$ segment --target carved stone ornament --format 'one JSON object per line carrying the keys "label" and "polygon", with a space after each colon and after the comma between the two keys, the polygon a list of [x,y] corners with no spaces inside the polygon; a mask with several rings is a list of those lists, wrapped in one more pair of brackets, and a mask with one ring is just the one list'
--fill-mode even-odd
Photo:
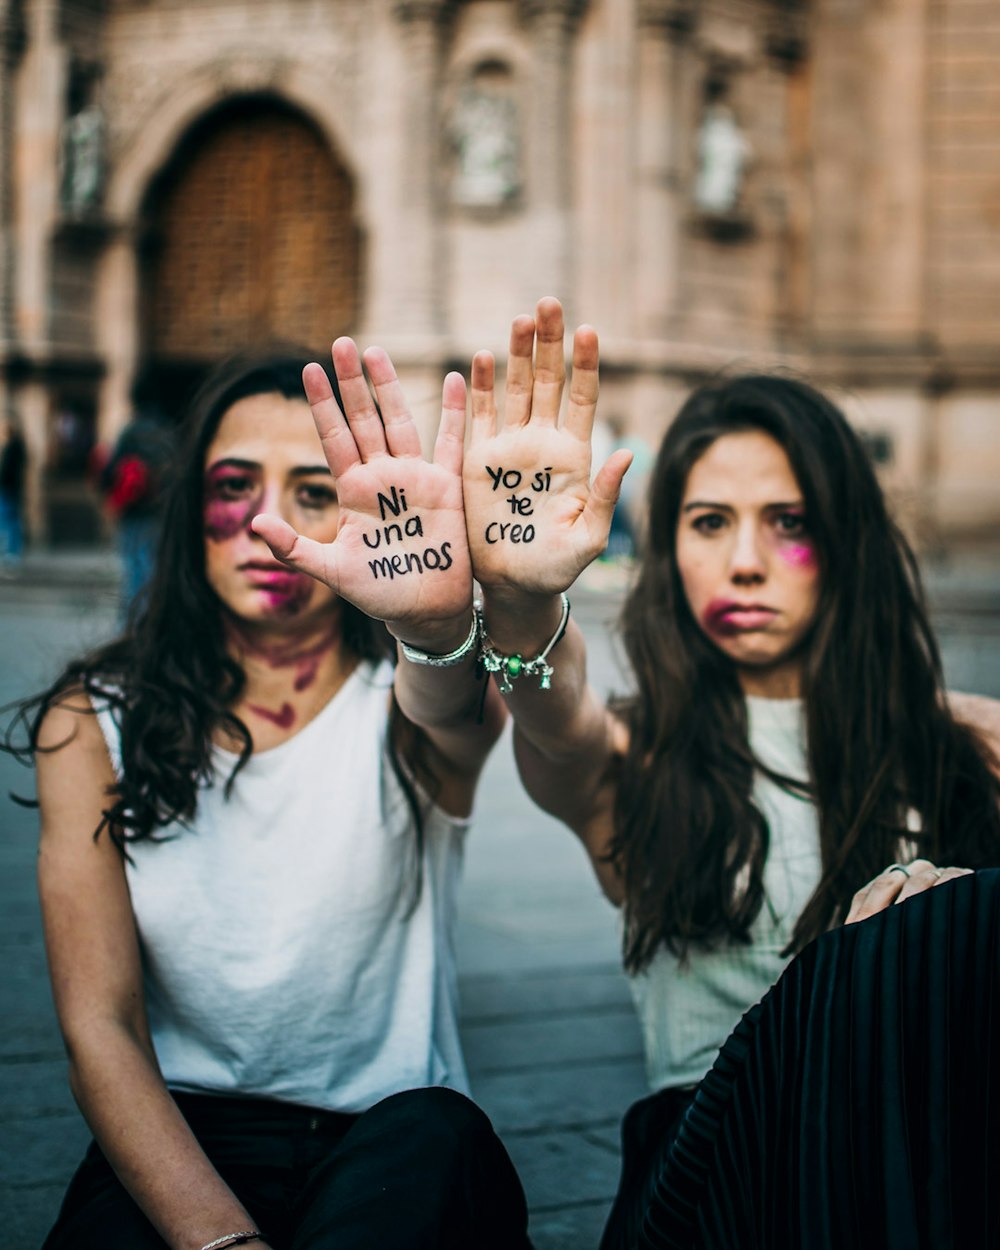
{"label": "carved stone ornament", "polygon": [[697,0],[638,0],[638,20],[640,25],[661,28],[677,36],[683,36],[691,33],[697,24],[698,16],[698,7]]}
{"label": "carved stone ornament", "polygon": [[394,11],[396,18],[403,22],[437,22],[443,19],[451,7],[451,0],[395,0]]}
{"label": "carved stone ornament", "polygon": [[212,76],[223,92],[236,94],[248,91],[277,88],[286,76],[287,62],[281,57],[263,55],[257,50],[232,50],[216,58],[212,67]]}
{"label": "carved stone ornament", "polygon": [[583,15],[588,7],[590,0],[521,0],[521,7],[525,16],[529,18],[536,18],[548,15],[558,17],[568,21],[575,21]]}

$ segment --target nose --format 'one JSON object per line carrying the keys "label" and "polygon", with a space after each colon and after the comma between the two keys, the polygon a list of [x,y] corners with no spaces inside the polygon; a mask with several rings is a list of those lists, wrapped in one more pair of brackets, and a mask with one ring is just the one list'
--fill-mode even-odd
{"label": "nose", "polygon": [[249,526],[254,516],[262,514],[276,515],[287,521],[283,504],[282,492],[278,483],[265,482],[262,487],[262,491],[256,506],[252,509],[247,519],[247,531],[252,538],[260,538]]}
{"label": "nose", "polygon": [[733,583],[739,585],[752,585],[762,583],[767,577],[766,554],[757,527],[749,519],[737,527],[730,560],[730,577]]}

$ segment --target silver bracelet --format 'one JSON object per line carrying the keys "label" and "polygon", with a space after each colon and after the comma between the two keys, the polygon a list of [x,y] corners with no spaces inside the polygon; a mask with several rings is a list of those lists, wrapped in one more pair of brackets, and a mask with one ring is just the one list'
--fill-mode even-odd
{"label": "silver bracelet", "polygon": [[505,694],[512,692],[514,680],[525,674],[539,677],[539,690],[549,690],[555,670],[548,662],[547,657],[565,634],[570,612],[570,602],[566,593],[561,593],[562,610],[560,621],[555,633],[540,653],[531,659],[526,660],[519,654],[505,655],[496,650],[485,629],[481,604],[477,602],[475,609],[479,625],[480,641],[479,659],[487,673],[499,674],[499,690]]}
{"label": "silver bracelet", "polygon": [[399,644],[405,658],[411,663],[434,667],[448,667],[459,663],[474,650],[479,636],[479,617],[474,607],[471,627],[467,638],[460,646],[451,652],[443,655],[428,653],[399,640]]}
{"label": "silver bracelet", "polygon": [[204,1245],[200,1250],[222,1250],[222,1248],[263,1239],[263,1234],[258,1230],[245,1230],[224,1235]]}

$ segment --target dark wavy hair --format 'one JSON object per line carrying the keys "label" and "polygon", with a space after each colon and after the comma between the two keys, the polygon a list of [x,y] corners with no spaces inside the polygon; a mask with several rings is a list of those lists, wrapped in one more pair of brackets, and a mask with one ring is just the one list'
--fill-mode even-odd
{"label": "dark wavy hair", "polygon": [[[761,430],[783,446],[804,497],[806,523],[819,555],[821,590],[815,621],[805,645],[803,682],[809,779],[773,778],[814,801],[818,812],[823,876],[796,924],[788,953],[799,949],[844,916],[854,892],[899,856],[900,838],[912,839],[924,858],[976,868],[1000,863],[1000,784],[991,768],[991,752],[974,731],[956,722],[945,703],[938,649],[928,621],[914,555],[888,511],[865,447],[836,406],[816,390],[795,378],[757,375],[723,379],[704,385],[690,396],[664,438],[651,479],[648,532],[636,583],[624,607],[621,632],[638,693],[615,704],[630,730],[629,748],[620,762],[611,859],[621,873],[625,894],[624,958],[629,971],[645,968],[661,943],[683,957],[690,947],[750,941],[750,927],[762,905],[769,830],[751,795],[755,768],[770,772],[751,753],[745,704],[735,665],[707,639],[687,606],[674,546],[680,507],[690,469],[716,439],[727,434]],[[906,825],[910,808],[920,816],[918,833]]]}
{"label": "dark wavy hair", "polygon": [[[302,368],[316,358],[304,349],[279,345],[229,358],[212,370],[190,404],[166,487],[157,557],[149,588],[133,610],[123,636],[70,663],[46,691],[21,704],[6,737],[6,749],[27,760],[39,750],[39,731],[46,712],[56,703],[66,704],[83,692],[99,705],[111,704],[121,725],[122,773],[96,834],[106,827],[117,844],[155,836],[162,827],[194,818],[200,788],[212,779],[212,734],[221,726],[240,745],[237,761],[226,783],[227,792],[252,753],[252,735],[232,709],[245,685],[245,672],[226,650],[223,608],[206,578],[203,487],[206,454],[225,412],[240,399],[264,393],[303,399]],[[404,751],[418,780],[433,793],[423,737],[403,716],[393,698],[389,725],[390,759],[416,823],[418,851],[424,834],[421,807],[399,751]],[[395,646],[385,627],[345,601],[341,606],[342,643],[359,660],[395,659]],[[12,742],[18,725],[25,730],[26,744],[17,747]],[[339,404],[337,379],[327,371]]]}

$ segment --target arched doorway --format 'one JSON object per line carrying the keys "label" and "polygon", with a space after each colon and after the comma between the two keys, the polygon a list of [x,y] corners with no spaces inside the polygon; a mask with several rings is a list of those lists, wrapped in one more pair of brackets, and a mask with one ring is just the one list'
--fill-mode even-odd
{"label": "arched doorway", "polygon": [[166,169],[154,182],[144,202],[142,255],[143,391],[153,391],[167,409],[176,409],[214,360],[267,338],[291,339],[325,352],[334,337],[354,327],[360,305],[361,239],[354,213],[354,190],[351,179],[315,126],[301,113],[272,98],[244,98],[215,109],[188,132]]}

